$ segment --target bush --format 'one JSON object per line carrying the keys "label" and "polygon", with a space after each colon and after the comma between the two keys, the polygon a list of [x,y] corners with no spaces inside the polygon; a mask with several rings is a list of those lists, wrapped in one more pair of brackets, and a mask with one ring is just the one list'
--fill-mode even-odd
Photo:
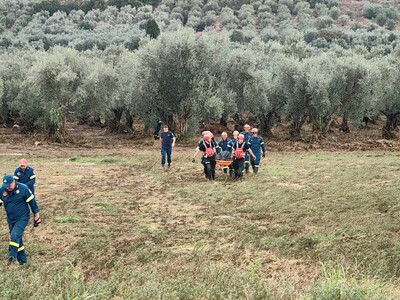
{"label": "bush", "polygon": [[311,44],[313,47],[320,48],[329,48],[329,44],[326,40],[325,38],[318,38],[314,40]]}
{"label": "bush", "polygon": [[362,24],[358,23],[360,22],[356,22],[352,25],[351,29],[354,31],[357,31],[363,28]]}
{"label": "bush", "polygon": [[394,29],[396,25],[396,21],[392,19],[387,19],[386,24],[386,28],[389,30],[394,30]]}
{"label": "bush", "polygon": [[338,18],[338,22],[343,26],[348,24],[350,20],[350,17],[347,15],[340,15]]}
{"label": "bush", "polygon": [[293,13],[294,7],[294,1],[292,0],[280,0],[279,3],[279,5],[283,5],[287,6],[288,10],[289,8],[290,13]]}
{"label": "bush", "polygon": [[315,28],[310,28],[310,29],[305,30],[304,35],[304,41],[308,43],[311,43],[314,39],[317,33],[317,30],[313,29]]}
{"label": "bush", "polygon": [[373,4],[365,4],[363,8],[363,16],[369,19],[372,19],[376,17],[381,10],[382,12],[382,7],[381,5]]}
{"label": "bush", "polygon": [[317,23],[317,28],[320,29],[331,27],[333,23],[333,19],[329,16],[322,16],[318,18]]}
{"label": "bush", "polygon": [[374,20],[378,25],[383,26],[384,26],[387,20],[387,16],[382,12],[380,13],[378,13],[378,14]]}
{"label": "bush", "polygon": [[376,24],[372,23],[367,26],[367,31],[370,32],[371,32],[377,29],[378,27]]}
{"label": "bush", "polygon": [[279,40],[279,35],[277,31],[272,27],[265,27],[261,32],[260,36],[263,42],[264,41],[266,43],[269,41],[275,41]]}
{"label": "bush", "polygon": [[332,7],[329,12],[329,15],[335,20],[337,20],[340,14],[340,9],[336,7]]}

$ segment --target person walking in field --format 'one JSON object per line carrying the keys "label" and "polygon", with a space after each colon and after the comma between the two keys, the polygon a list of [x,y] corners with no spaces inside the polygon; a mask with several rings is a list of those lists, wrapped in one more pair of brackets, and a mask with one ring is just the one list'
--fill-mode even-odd
{"label": "person walking in field", "polygon": [[252,151],[255,156],[255,157],[251,159],[251,164],[253,171],[254,174],[257,174],[260,166],[261,156],[261,151],[262,153],[262,157],[265,157],[266,153],[266,150],[264,142],[262,137],[258,135],[258,129],[256,128],[252,128],[251,131],[252,136],[248,142]]}
{"label": "person walking in field", "polygon": [[233,137],[232,142],[239,140],[238,139],[239,132],[235,130],[236,131],[233,131],[232,135]]}
{"label": "person walking in field", "polygon": [[194,155],[192,161],[194,164],[197,154],[202,150],[203,154],[201,162],[203,164],[205,177],[210,180],[214,180],[215,178],[215,167],[216,163],[215,159],[216,147],[212,139],[212,135],[209,133],[203,134],[203,138],[199,143],[197,147]]}
{"label": "person walking in field", "polygon": [[244,140],[244,136],[243,134],[239,134],[238,139],[238,141],[234,142],[232,146],[233,148],[232,156],[233,160],[232,164],[234,172],[235,178],[242,178],[243,174],[244,165],[245,157],[246,152],[248,152],[251,157],[255,158],[255,156],[250,148],[250,145],[246,142]]}
{"label": "person walking in field", "polygon": [[[251,137],[251,133],[250,130],[251,128],[249,124],[245,124],[244,127],[244,131],[243,131],[239,134],[242,134],[244,137],[244,142],[247,143],[248,143]],[[244,168],[246,173],[249,173],[250,161],[250,157],[249,153],[246,152],[245,158],[244,161]]]}
{"label": "person walking in field", "polygon": [[168,125],[164,125],[163,127],[163,131],[160,136],[161,144],[161,164],[163,169],[165,169],[165,164],[167,160],[168,165],[168,169],[170,169],[172,160],[171,159],[172,149],[175,145],[176,138],[174,134],[170,131],[169,130]]}
{"label": "person walking in field", "polygon": [[161,129],[162,121],[160,120],[158,120],[154,129],[153,136],[155,140],[159,139],[159,134]]}
{"label": "person walking in field", "polygon": [[[219,142],[217,148],[216,146],[217,155],[217,159],[221,159],[223,160],[231,157],[232,148],[232,144],[230,139],[229,139],[227,134],[226,132],[222,132],[221,136],[221,140]],[[227,174],[228,172],[229,166],[223,166],[222,168],[224,173]]]}
{"label": "person walking in field", "polygon": [[[233,144],[235,144],[238,140],[238,138],[239,132],[235,130],[232,134],[233,138],[232,137],[231,141],[232,151],[233,149]],[[230,177],[233,177],[235,173],[234,171],[233,164],[233,163],[229,165],[229,173]]]}
{"label": "person walking in field", "polygon": [[27,258],[23,241],[22,239],[25,229],[28,224],[30,217],[30,211],[32,211],[34,218],[34,227],[37,227],[41,222],[39,212],[40,210],[35,199],[34,195],[31,191],[24,183],[16,182],[11,174],[8,174],[3,177],[3,182],[0,191],[0,205],[4,205],[6,213],[10,236],[8,259],[9,264],[16,262],[17,260],[21,266],[27,263]]}
{"label": "person walking in field", "polygon": [[22,183],[28,186],[28,187],[34,195],[34,186],[36,179],[36,175],[34,170],[30,165],[29,167],[28,163],[26,159],[21,159],[19,162],[19,167],[16,168],[13,178],[18,182]]}

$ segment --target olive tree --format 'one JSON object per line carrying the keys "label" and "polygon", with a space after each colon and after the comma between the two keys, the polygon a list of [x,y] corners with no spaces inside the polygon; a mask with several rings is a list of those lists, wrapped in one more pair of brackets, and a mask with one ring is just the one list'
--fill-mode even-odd
{"label": "olive tree", "polygon": [[66,134],[66,123],[69,112],[74,110],[77,104],[77,92],[81,79],[82,65],[77,51],[65,48],[55,48],[48,52],[41,54],[42,59],[38,59],[28,71],[25,84],[31,88],[32,92],[39,101],[38,105],[44,108],[44,115],[41,116],[43,126],[51,136],[55,136],[58,130],[62,136]]}
{"label": "olive tree", "polygon": [[137,52],[135,67],[132,71],[132,78],[133,86],[130,104],[144,120],[148,125],[156,115],[179,134],[187,134],[192,121],[200,118],[198,108],[206,101],[215,108],[212,110],[221,114],[223,110],[219,108],[222,104],[217,82],[211,72],[206,72],[207,66],[212,64],[208,55],[201,55],[207,48],[207,42],[196,49],[197,40],[192,30],[180,30],[161,34],[157,40],[147,41]]}
{"label": "olive tree", "polygon": [[400,81],[400,75],[398,59],[394,56],[389,58],[375,60],[374,66],[376,66],[375,70],[369,72],[368,77],[363,81],[363,85],[366,90],[368,95],[376,100],[375,112],[382,113],[386,118],[386,122],[382,130],[382,137],[386,139],[391,139],[395,138],[394,130],[395,130],[398,124],[398,117],[400,114],[400,92],[398,88]]}

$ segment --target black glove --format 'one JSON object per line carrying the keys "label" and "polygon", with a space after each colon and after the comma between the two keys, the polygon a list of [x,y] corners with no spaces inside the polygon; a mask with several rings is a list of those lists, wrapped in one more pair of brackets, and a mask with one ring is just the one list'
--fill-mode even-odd
{"label": "black glove", "polygon": [[264,152],[262,155],[263,159],[264,158],[266,157],[266,153]]}
{"label": "black glove", "polygon": [[192,158],[192,163],[195,163],[196,162],[195,158]]}
{"label": "black glove", "polygon": [[41,222],[40,216],[38,219],[34,220],[34,224],[33,225],[34,227],[38,227]]}

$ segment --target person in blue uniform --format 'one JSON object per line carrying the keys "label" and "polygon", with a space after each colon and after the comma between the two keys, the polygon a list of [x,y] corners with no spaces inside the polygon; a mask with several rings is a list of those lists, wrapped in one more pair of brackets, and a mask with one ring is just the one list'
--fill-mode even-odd
{"label": "person in blue uniform", "polygon": [[21,266],[27,263],[27,259],[24,245],[22,239],[25,229],[28,224],[30,217],[30,210],[34,215],[34,227],[38,226],[41,222],[39,212],[40,210],[35,199],[34,195],[31,191],[24,183],[16,182],[11,174],[8,174],[3,177],[3,182],[0,191],[0,204],[4,205],[7,217],[7,220],[9,228],[10,238],[8,260],[11,263],[18,261]]}
{"label": "person in blue uniform", "polygon": [[163,127],[163,131],[160,136],[161,142],[161,164],[163,169],[165,169],[165,164],[167,160],[168,165],[168,169],[170,169],[171,165],[172,159],[171,160],[172,149],[175,145],[176,138],[174,134],[170,131],[169,130],[168,125],[164,125]]}
{"label": "person in blue uniform", "polygon": [[232,144],[233,151],[232,154],[233,162],[232,162],[235,178],[242,178],[243,174],[244,164],[245,158],[245,154],[248,152],[250,156],[255,157],[248,143],[244,141],[244,137],[243,133],[238,135],[238,140]]}
{"label": "person in blue uniform", "polygon": [[29,167],[28,163],[26,159],[21,159],[19,162],[19,167],[15,169],[14,175],[14,179],[18,182],[22,183],[28,186],[28,187],[32,192],[34,195],[34,186],[36,179],[36,175],[34,170],[30,165]]}
{"label": "person in blue uniform", "polygon": [[264,142],[262,137],[258,135],[258,129],[256,128],[252,128],[251,131],[252,136],[249,141],[249,144],[252,151],[255,156],[256,157],[251,159],[251,164],[253,171],[254,174],[257,174],[260,166],[261,156],[261,151],[262,153],[262,157],[265,157],[266,154],[266,150]]}
{"label": "person in blue uniform", "polygon": [[[244,128],[244,131],[241,132],[242,135],[244,135],[244,142],[248,143],[251,137],[251,133],[250,130],[251,128],[249,124],[245,124],[243,128]],[[250,161],[250,156],[248,152],[246,152],[244,162],[244,168],[246,173],[249,173]]]}
{"label": "person in blue uniform", "polygon": [[[223,158],[225,157],[230,159],[232,150],[232,145],[231,141],[228,137],[227,133],[226,132],[222,132],[221,137],[221,139],[216,147],[217,155],[219,155]],[[228,172],[229,166],[226,166],[222,167],[223,171],[226,174]]]}
{"label": "person in blue uniform", "polygon": [[153,135],[155,140],[159,139],[159,134],[161,129],[162,121],[159,120],[159,122],[158,120],[154,129]]}

